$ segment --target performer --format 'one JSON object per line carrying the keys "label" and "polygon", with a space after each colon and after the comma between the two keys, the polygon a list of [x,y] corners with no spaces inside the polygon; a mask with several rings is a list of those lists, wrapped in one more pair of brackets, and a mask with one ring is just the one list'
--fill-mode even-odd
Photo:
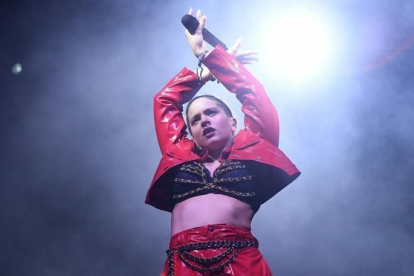
{"label": "performer", "polygon": [[[257,60],[255,52],[238,50],[241,44],[241,38],[227,52],[219,46],[210,51],[204,43],[202,33],[207,18],[198,11],[196,17],[201,23],[193,36],[186,29],[186,37],[194,54],[205,67],[194,72],[184,67],[154,98],[154,112],[156,131],[162,155],[161,160],[146,198],[146,203],[165,211],[172,212],[171,227],[171,240],[164,269],[161,275],[271,275],[270,269],[258,249],[259,243],[250,231],[252,218],[262,204],[272,197],[299,176],[300,172],[278,147],[279,139],[279,125],[277,112],[267,96],[263,87],[243,65]],[[241,101],[245,127],[236,134],[237,122],[228,106],[222,100],[210,95],[194,97],[205,82],[216,79]],[[183,116],[183,104],[187,103],[186,115],[187,127]],[[192,8],[188,14],[193,15]]]}

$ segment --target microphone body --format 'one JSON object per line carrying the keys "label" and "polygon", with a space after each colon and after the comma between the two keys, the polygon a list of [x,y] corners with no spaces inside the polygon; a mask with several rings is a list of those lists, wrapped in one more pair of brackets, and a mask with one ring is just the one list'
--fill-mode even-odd
{"label": "microphone body", "polygon": [[[188,14],[185,14],[182,18],[182,23],[189,32],[193,35],[197,29],[199,25],[199,21],[194,17]],[[214,47],[218,45],[222,47],[226,50],[228,49],[226,45],[205,28],[203,28],[202,35],[203,35],[203,39],[212,46]]]}

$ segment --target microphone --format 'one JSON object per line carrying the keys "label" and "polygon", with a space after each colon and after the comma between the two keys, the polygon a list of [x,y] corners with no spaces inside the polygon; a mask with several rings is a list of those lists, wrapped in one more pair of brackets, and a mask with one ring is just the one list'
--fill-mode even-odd
{"label": "microphone", "polygon": [[[193,36],[199,25],[199,21],[194,17],[188,14],[186,14],[182,17],[181,21],[182,23],[189,32],[190,32]],[[226,50],[228,49],[226,45],[217,38],[205,28],[203,28],[202,35],[203,35],[203,39],[212,46],[214,47],[218,45],[222,47]]]}

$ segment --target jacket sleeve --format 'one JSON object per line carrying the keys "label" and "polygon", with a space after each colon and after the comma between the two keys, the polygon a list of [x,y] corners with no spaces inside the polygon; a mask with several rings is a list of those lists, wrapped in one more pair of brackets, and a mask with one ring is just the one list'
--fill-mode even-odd
{"label": "jacket sleeve", "polygon": [[279,121],[277,112],[267,95],[261,83],[235,58],[226,52],[221,46],[217,46],[209,55],[204,58],[203,63],[209,68],[212,73],[230,92],[235,93],[237,98],[242,103],[242,111],[245,115],[244,122],[246,130],[252,132],[260,134],[262,138],[268,141],[277,147],[279,142]]}
{"label": "jacket sleeve", "polygon": [[162,154],[164,154],[170,145],[178,142],[187,135],[185,122],[182,115],[183,108],[183,104],[189,101],[198,91],[203,86],[199,82],[195,73],[187,68],[183,68],[174,78],[170,80],[166,86],[158,93],[154,96],[154,118],[157,137],[160,148]]}

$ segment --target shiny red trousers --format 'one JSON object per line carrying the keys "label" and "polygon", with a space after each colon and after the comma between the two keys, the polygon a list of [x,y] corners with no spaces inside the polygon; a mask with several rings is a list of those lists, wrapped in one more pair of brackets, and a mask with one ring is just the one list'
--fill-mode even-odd
{"label": "shiny red trousers", "polygon": [[204,276],[213,275],[217,276],[221,275],[252,276],[270,276],[272,275],[266,262],[258,249],[258,241],[247,228],[231,226],[224,224],[213,224],[189,229],[178,233],[171,237],[170,246],[167,252],[168,257],[165,264],[162,276]]}

